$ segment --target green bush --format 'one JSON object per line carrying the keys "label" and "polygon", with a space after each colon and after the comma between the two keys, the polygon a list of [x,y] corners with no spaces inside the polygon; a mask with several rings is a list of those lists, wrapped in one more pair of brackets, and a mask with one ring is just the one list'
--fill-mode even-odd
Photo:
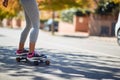
{"label": "green bush", "polygon": [[47,20],[48,19],[42,20],[41,18],[40,23],[45,23]]}
{"label": "green bush", "polygon": [[65,22],[72,23],[73,23],[73,17],[74,15],[79,16],[85,16],[90,14],[90,12],[91,11],[87,10],[82,9],[84,10],[80,9],[68,9],[70,10],[66,10],[62,11],[61,16],[61,20]]}
{"label": "green bush", "polygon": [[72,10],[66,10],[62,11],[61,15],[61,19],[62,21],[72,23],[73,21],[73,16],[75,11],[71,9]]}
{"label": "green bush", "polygon": [[119,8],[119,4],[118,3],[110,2],[103,2],[101,3],[100,3],[95,11],[95,13],[102,15],[106,15],[111,14],[113,13],[113,9],[114,11],[118,6]]}
{"label": "green bush", "polygon": [[79,10],[78,9],[75,13],[76,16],[84,16],[88,15],[89,16],[91,12],[92,11],[87,10],[83,11]]}

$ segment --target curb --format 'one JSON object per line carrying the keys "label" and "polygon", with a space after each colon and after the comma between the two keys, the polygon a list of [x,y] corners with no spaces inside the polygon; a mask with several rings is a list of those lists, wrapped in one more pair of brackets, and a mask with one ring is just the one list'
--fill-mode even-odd
{"label": "curb", "polygon": [[116,37],[107,37],[93,36],[89,36],[89,34],[87,33],[81,32],[77,32],[79,33],[54,33],[58,36],[64,36],[76,38],[82,38],[80,37],[88,38],[94,40],[96,40],[108,42],[115,42],[116,44],[117,40]]}
{"label": "curb", "polygon": [[103,41],[108,42],[115,42],[116,44],[117,40],[116,37],[101,37],[95,36],[91,36],[88,38],[95,40]]}

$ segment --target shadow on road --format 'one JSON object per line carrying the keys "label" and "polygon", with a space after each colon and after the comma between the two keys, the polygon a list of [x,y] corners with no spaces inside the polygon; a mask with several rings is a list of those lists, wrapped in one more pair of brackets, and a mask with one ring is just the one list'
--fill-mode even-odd
{"label": "shadow on road", "polygon": [[[32,79],[33,80],[67,80],[65,79],[72,80],[90,79],[94,80],[93,79],[101,80],[104,79],[109,79],[120,80],[120,66],[119,61],[120,63],[120,58],[113,57],[107,56],[103,56],[92,54],[94,55],[89,54],[86,52],[67,52],[50,49],[42,49],[44,48],[36,49],[39,51],[48,55],[48,56],[51,60],[51,65],[49,66],[42,66],[44,65],[35,66],[31,64],[25,63],[17,63],[15,60],[15,56],[14,51],[15,53],[16,48],[10,46],[8,47],[0,47],[0,75],[2,74],[7,75],[2,77],[4,78],[10,76],[11,79],[15,79],[16,80],[20,78],[20,79],[22,78],[26,80]],[[0,77],[1,79],[1,75]]]}
{"label": "shadow on road", "polygon": [[70,35],[62,35],[62,37],[74,38],[78,38],[85,39],[90,37],[88,36],[78,36],[72,35],[74,36]]}

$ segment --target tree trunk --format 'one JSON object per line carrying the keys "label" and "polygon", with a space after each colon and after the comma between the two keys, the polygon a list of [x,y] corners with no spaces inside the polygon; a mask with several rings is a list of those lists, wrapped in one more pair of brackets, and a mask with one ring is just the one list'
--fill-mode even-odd
{"label": "tree trunk", "polygon": [[52,16],[52,20],[53,20],[51,28],[52,34],[52,35],[56,34],[54,32],[54,22],[55,16],[55,12],[53,10]]}
{"label": "tree trunk", "polygon": [[2,20],[0,20],[0,27],[3,27]]}

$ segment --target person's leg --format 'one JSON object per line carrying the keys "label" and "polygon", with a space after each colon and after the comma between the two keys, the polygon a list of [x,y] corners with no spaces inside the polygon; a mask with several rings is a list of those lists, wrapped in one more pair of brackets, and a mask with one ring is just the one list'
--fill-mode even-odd
{"label": "person's leg", "polygon": [[31,22],[27,14],[26,15],[26,11],[25,13],[26,25],[26,26],[21,34],[19,45],[19,49],[18,47],[19,50],[24,50],[24,47],[26,39],[31,28],[32,27]]}
{"label": "person's leg", "polygon": [[40,22],[39,21],[39,12],[36,1],[34,0],[21,0],[22,3],[24,8],[25,8],[26,13],[30,19],[33,26],[33,28],[30,34],[30,39],[29,48],[30,50],[29,51],[30,53],[34,52],[36,43],[38,37],[39,29]]}

